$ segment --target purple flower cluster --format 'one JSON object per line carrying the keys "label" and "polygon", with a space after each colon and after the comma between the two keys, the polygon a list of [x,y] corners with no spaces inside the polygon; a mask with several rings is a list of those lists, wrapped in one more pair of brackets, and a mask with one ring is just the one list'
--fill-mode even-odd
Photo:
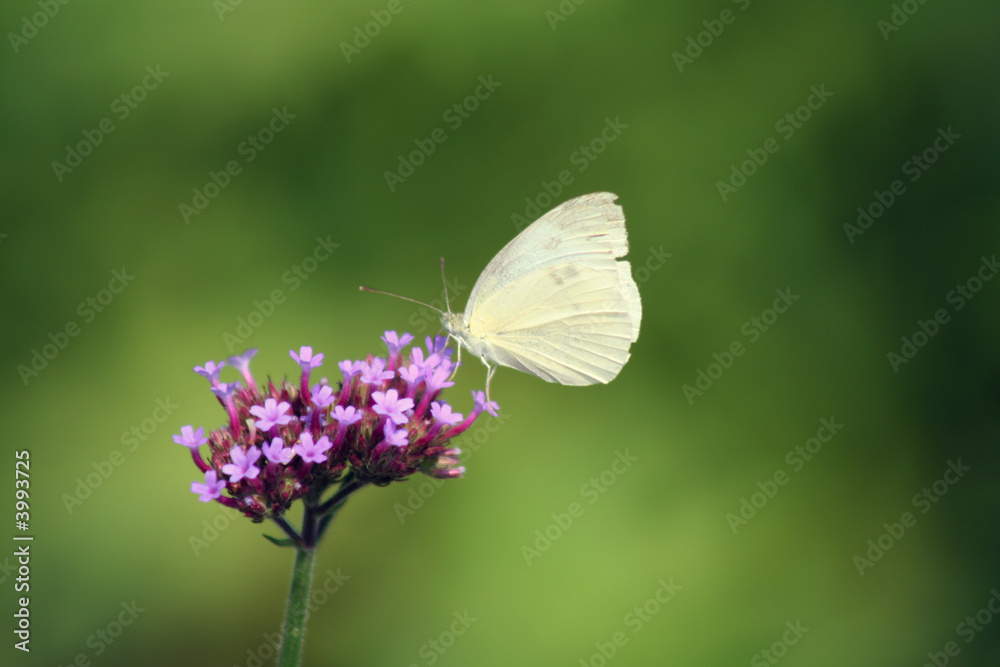
{"label": "purple flower cluster", "polygon": [[[204,474],[204,482],[192,482],[191,489],[204,503],[213,500],[240,510],[255,521],[280,517],[295,500],[307,495],[317,500],[326,488],[349,475],[359,484],[387,485],[419,471],[437,478],[455,478],[465,473],[457,458],[460,450],[449,445],[449,441],[467,429],[484,410],[496,417],[497,403],[486,400],[483,392],[473,392],[474,410],[465,418],[439,398],[442,390],[454,384],[448,380],[456,366],[445,337],[427,338],[425,348],[413,347],[405,357],[403,350],[414,337],[388,330],[382,338],[388,349],[388,358],[368,356],[364,361],[345,360],[338,364],[343,378],[333,386],[324,378],[310,388],[310,373],[322,365],[324,355],[305,346],[290,355],[303,369],[298,387],[286,381],[259,387],[248,368],[255,348],[220,363],[210,362],[193,370],[211,382],[212,390],[228,414],[228,423],[205,436],[203,427],[184,426],[173,441],[189,448],[195,463]],[[218,378],[226,365],[239,371],[244,382],[223,383]],[[201,445],[210,447],[207,462],[200,453]]]}

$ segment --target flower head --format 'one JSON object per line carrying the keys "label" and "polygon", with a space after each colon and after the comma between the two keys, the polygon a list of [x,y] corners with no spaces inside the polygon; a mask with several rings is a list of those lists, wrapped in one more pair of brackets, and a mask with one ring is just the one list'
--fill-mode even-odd
{"label": "flower head", "polygon": [[[451,353],[445,338],[428,339],[426,347],[407,347],[414,337],[389,331],[382,338],[389,350],[389,361],[372,355],[363,360],[343,360],[337,364],[344,377],[343,384],[307,384],[309,373],[320,364],[323,355],[305,346],[290,354],[303,368],[299,381],[254,382],[249,369],[253,351],[229,358],[225,363],[239,370],[246,384],[218,382],[218,373],[224,364],[208,364],[198,372],[213,380],[213,390],[228,414],[227,422],[205,436],[205,429],[185,425],[172,440],[189,448],[206,481],[190,485],[204,502],[214,500],[237,509],[255,521],[281,517],[293,502],[308,495],[319,499],[327,488],[350,475],[356,484],[385,485],[419,472],[438,478],[452,478],[464,474],[451,440],[466,429],[483,411],[496,414],[496,403],[487,402],[482,392],[474,393],[474,407],[465,419],[438,395],[450,385]],[[204,459],[198,448],[208,444]]]}

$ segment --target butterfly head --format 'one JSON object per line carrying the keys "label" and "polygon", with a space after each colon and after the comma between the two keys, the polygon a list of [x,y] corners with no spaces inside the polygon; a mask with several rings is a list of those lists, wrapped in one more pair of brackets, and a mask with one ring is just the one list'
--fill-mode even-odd
{"label": "butterfly head", "polygon": [[443,327],[447,334],[453,337],[458,338],[465,328],[464,321],[464,313],[443,312],[441,315],[441,322]]}

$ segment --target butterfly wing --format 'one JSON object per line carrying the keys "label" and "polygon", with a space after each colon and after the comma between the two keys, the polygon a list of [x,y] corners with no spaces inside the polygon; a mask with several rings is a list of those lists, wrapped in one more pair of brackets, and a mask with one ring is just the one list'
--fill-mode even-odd
{"label": "butterfly wing", "polygon": [[489,360],[542,377],[548,381],[571,385],[606,383],[615,377],[629,357],[630,344],[637,339],[641,317],[641,301],[627,261],[616,259],[625,255],[628,249],[624,214],[611,193],[593,193],[565,202],[540,218],[507,244],[488,265],[473,288],[463,321],[469,337],[477,340],[480,354]]}

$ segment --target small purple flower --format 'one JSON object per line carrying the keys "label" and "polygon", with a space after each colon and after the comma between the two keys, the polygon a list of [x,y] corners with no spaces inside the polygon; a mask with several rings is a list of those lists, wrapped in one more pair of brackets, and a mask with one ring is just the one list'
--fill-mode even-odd
{"label": "small purple flower", "polygon": [[195,482],[191,482],[191,491],[200,495],[199,500],[203,502],[208,502],[221,496],[222,491],[226,488],[226,482],[217,479],[217,472],[212,469],[205,472],[205,483]]}
{"label": "small purple flower", "polygon": [[233,463],[225,464],[222,469],[223,474],[229,475],[229,483],[235,483],[243,479],[254,479],[260,474],[260,469],[254,465],[259,458],[261,454],[260,450],[255,446],[251,446],[246,453],[239,447],[233,447],[230,451],[230,455]]}
{"label": "small purple flower", "polygon": [[363,412],[357,409],[353,406],[347,406],[346,408],[342,406],[337,406],[333,409],[332,416],[343,428],[349,427],[363,418]]}
{"label": "small purple flower", "polygon": [[430,372],[425,375],[428,391],[432,392],[436,392],[448,387],[454,386],[454,382],[448,381],[450,373],[449,363],[445,362],[445,364]]}
{"label": "small purple flower", "polygon": [[348,360],[340,361],[338,365],[343,375],[345,383],[349,383],[353,376],[362,372],[362,366],[363,362]]}
{"label": "small purple flower", "polygon": [[226,410],[229,417],[231,433],[239,433],[239,415],[235,403],[234,396],[236,392],[240,387],[237,381],[232,383],[219,383],[213,386],[211,390],[217,397]]}
{"label": "small purple flower", "polygon": [[225,401],[229,400],[232,396],[234,392],[240,388],[239,382],[225,383],[220,383],[213,387],[212,391],[220,400]]}
{"label": "small purple flower", "polygon": [[326,408],[334,402],[337,398],[332,387],[328,385],[321,385],[317,384],[312,389],[312,399],[315,406],[320,409]]}
{"label": "small purple flower", "polygon": [[395,430],[391,421],[386,421],[384,432],[385,438],[384,442],[389,445],[396,447],[404,447],[409,444],[406,436],[408,432],[404,429]]}
{"label": "small purple flower", "polygon": [[303,372],[308,372],[313,369],[317,368],[322,365],[324,355],[321,353],[313,355],[313,350],[311,346],[302,346],[297,355],[294,350],[290,351],[290,355],[302,368]]}
{"label": "small purple flower", "polygon": [[414,385],[420,382],[423,378],[423,371],[415,364],[411,364],[399,369],[399,374],[402,379],[409,384]]}
{"label": "small purple flower", "polygon": [[424,352],[422,348],[416,347],[411,350],[410,355],[411,363],[417,366],[422,372],[427,367],[428,363],[424,356]]}
{"label": "small purple flower", "polygon": [[208,439],[204,437],[204,428],[200,427],[195,431],[191,425],[181,427],[181,435],[173,435],[174,442],[185,446],[192,450],[197,450],[199,446],[207,443]]}
{"label": "small purple flower", "polygon": [[236,356],[232,356],[227,359],[226,363],[236,369],[242,376],[248,387],[255,388],[256,386],[252,376],[249,370],[249,366],[251,359],[255,356],[258,351],[255,347],[247,350],[240,355]]}
{"label": "small purple flower", "polygon": [[305,462],[314,463],[321,463],[327,461],[327,456],[324,454],[333,446],[326,435],[322,436],[319,440],[314,442],[312,435],[308,431],[304,431],[300,436],[300,443],[295,445],[294,450]]}
{"label": "small purple flower", "polygon": [[431,403],[431,414],[434,419],[448,426],[452,426],[462,421],[463,417],[460,413],[454,413],[450,405],[446,403],[440,403],[436,401]]}
{"label": "small purple flower", "polygon": [[226,364],[226,362],[221,362],[217,363],[213,361],[207,361],[205,366],[198,366],[194,367],[193,371],[211,381],[214,387],[219,382],[219,374],[221,370]]}
{"label": "small purple flower", "polygon": [[474,411],[478,413],[484,411],[484,410],[494,417],[498,417],[498,404],[494,401],[487,401],[486,398],[485,393],[481,391],[474,391],[472,392],[475,404]]}
{"label": "small purple flower", "polygon": [[263,407],[254,405],[249,409],[250,413],[257,417],[255,424],[257,428],[265,431],[269,430],[276,425],[285,425],[292,421],[292,416],[284,414],[292,407],[289,403],[284,401],[280,402],[273,398],[267,398]]}
{"label": "small purple flower", "polygon": [[361,381],[367,384],[376,385],[386,380],[390,380],[395,376],[392,371],[385,370],[386,366],[385,360],[378,358],[374,358],[371,363],[361,362],[362,366],[361,373]]}
{"label": "small purple flower", "polygon": [[373,409],[377,414],[383,415],[398,426],[406,423],[408,419],[404,412],[413,408],[414,404],[413,400],[409,398],[399,398],[397,390],[390,389],[386,392],[375,391],[371,394],[375,402]]}
{"label": "small purple flower", "polygon": [[436,336],[433,340],[429,335],[425,339],[425,345],[429,354],[439,354],[445,357],[450,357],[452,351],[447,348],[448,340],[448,336]]}
{"label": "small purple flower", "polygon": [[407,333],[402,334],[402,336],[398,336],[396,331],[386,331],[384,335],[381,338],[386,345],[391,356],[398,354],[401,349],[414,339],[414,338],[411,334]]}
{"label": "small purple flower", "polygon": [[291,462],[295,455],[294,449],[289,447],[285,447],[284,439],[280,437],[274,437],[269,444],[264,444],[262,448],[264,455],[269,462],[285,465]]}

